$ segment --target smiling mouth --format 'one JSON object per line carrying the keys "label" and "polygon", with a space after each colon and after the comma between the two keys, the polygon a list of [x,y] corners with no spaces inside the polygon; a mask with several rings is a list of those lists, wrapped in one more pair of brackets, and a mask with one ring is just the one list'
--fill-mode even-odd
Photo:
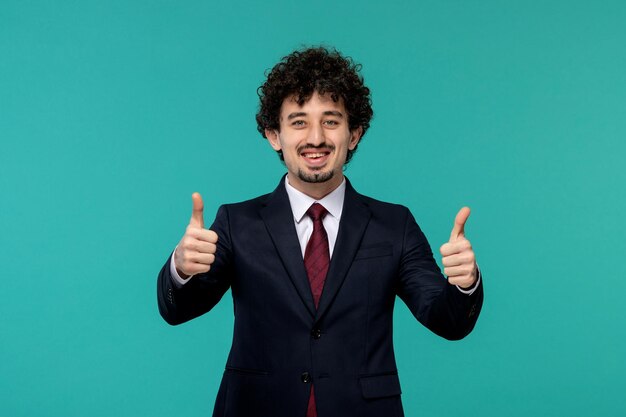
{"label": "smiling mouth", "polygon": [[335,150],[334,146],[325,143],[317,146],[306,145],[299,149],[299,155],[304,161],[308,168],[316,171],[325,167]]}
{"label": "smiling mouth", "polygon": [[300,154],[303,159],[308,167],[313,170],[317,170],[321,169],[326,166],[330,156],[331,151],[321,151],[317,150],[313,152],[311,151],[305,151]]}
{"label": "smiling mouth", "polygon": [[305,158],[314,160],[322,158],[330,154],[330,152],[304,152],[300,154]]}

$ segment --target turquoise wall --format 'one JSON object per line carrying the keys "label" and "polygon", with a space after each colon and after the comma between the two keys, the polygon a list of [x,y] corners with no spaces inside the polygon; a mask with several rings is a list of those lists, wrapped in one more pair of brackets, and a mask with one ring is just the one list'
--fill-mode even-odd
{"label": "turquoise wall", "polygon": [[227,296],[213,312],[183,326],[169,327],[157,314],[155,277],[188,223],[193,190],[203,193],[208,223],[221,203],[243,200],[273,190],[285,168],[255,129],[256,92],[266,70],[295,47],[322,43],[334,46],[363,64],[363,73],[373,92],[375,118],[346,174],[360,192],[410,207],[435,248],[447,240],[456,211],[464,204],[474,209],[466,227],[485,277],[486,304],[475,331],[463,342],[447,342],[428,333],[399,303],[395,323],[396,350],[407,416],[626,416],[626,306],[624,155],[626,151],[626,3],[618,1],[450,1],[320,2],[103,1],[1,1],[0,14],[0,416],[209,416],[232,336],[232,303]]}

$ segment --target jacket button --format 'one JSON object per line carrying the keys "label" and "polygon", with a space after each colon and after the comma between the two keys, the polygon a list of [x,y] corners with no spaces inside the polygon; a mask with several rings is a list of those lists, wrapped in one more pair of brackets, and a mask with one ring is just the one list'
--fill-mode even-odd
{"label": "jacket button", "polygon": [[322,334],[320,329],[319,328],[315,328],[311,331],[311,335],[313,339],[317,339],[316,340],[321,338],[321,334]]}
{"label": "jacket button", "polygon": [[309,373],[307,372],[303,372],[301,375],[301,381],[304,383],[309,383],[311,381],[311,377]]}

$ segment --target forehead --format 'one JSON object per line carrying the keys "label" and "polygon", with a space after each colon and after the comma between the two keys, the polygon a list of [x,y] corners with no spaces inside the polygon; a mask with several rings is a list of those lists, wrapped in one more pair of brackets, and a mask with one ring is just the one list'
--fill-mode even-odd
{"label": "forehead", "polygon": [[284,99],[281,108],[281,118],[287,116],[293,112],[300,112],[313,114],[318,112],[321,113],[328,111],[337,111],[346,116],[346,112],[344,102],[341,97],[336,101],[332,100],[332,95],[328,93],[321,95],[317,92],[314,92],[309,99],[300,105],[297,100],[297,95],[290,95]]}

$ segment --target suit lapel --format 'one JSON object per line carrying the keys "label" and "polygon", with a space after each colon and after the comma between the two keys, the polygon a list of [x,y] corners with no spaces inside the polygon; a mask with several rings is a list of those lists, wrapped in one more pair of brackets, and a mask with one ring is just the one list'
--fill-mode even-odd
{"label": "suit lapel", "polygon": [[372,213],[346,179],[347,183],[343,207],[338,234],[329,268],[317,312],[316,321],[320,319],[332,303],[344,280],[360,245],[361,240]]}
{"label": "suit lapel", "polygon": [[302,256],[302,254],[293,219],[293,214],[285,188],[283,177],[275,191],[270,195],[266,205],[261,209],[260,214],[265,224],[278,253],[287,272],[302,301],[308,310],[311,316],[315,316],[315,307]]}

